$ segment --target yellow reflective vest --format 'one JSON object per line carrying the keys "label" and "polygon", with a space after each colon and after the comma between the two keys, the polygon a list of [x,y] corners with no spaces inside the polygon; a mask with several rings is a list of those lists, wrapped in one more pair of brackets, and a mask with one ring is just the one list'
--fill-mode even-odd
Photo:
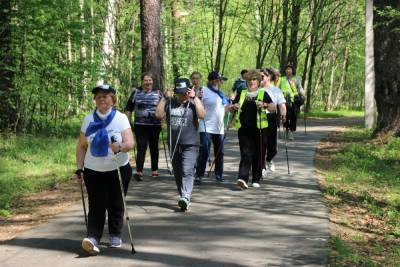
{"label": "yellow reflective vest", "polygon": [[278,88],[279,87],[281,89],[285,97],[288,102],[292,102],[294,100],[294,96],[298,95],[296,85],[290,85],[287,79],[287,77],[283,76],[280,79]]}
{"label": "yellow reflective vest", "polygon": [[[248,90],[243,89],[240,94],[239,102],[238,103],[240,106],[233,118],[232,127],[236,129],[237,129],[241,128],[240,117],[241,110],[245,99],[248,92]],[[264,109],[259,109],[259,112],[257,112],[257,128],[260,129],[266,128],[268,127],[268,123],[267,114]],[[258,92],[256,101],[263,101],[265,92],[263,89],[259,89]]]}

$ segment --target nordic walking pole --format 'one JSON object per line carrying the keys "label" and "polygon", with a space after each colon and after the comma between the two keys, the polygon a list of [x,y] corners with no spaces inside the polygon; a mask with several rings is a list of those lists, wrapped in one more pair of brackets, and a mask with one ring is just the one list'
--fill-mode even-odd
{"label": "nordic walking pole", "polygon": [[161,135],[163,146],[165,158],[168,171],[169,174],[172,175],[172,172],[169,166],[169,161],[167,157],[167,154],[165,142],[162,128],[161,131]]}
{"label": "nordic walking pole", "polygon": [[305,104],[303,109],[304,123],[304,131],[305,135],[307,135],[307,131],[306,128],[307,130],[306,115],[306,111]]}
{"label": "nordic walking pole", "polygon": [[[172,152],[171,159],[171,163],[173,159],[175,154],[178,143],[182,130],[183,125],[181,123],[179,130],[176,141],[174,148]],[[188,100],[187,105],[181,118],[181,122],[185,117],[187,112],[188,107],[189,109],[190,100],[189,102]]]}
{"label": "nordic walking pole", "polygon": [[289,130],[287,126],[286,129],[286,133],[284,134],[285,138],[284,137],[285,143],[285,147],[286,153],[287,165],[288,173],[290,176],[289,160],[288,154],[287,143],[288,132]]}
{"label": "nordic walking pole", "polygon": [[88,237],[88,221],[87,217],[86,206],[84,194],[83,188],[82,181],[80,183],[81,195],[83,207],[84,213],[85,222],[87,235]]}
{"label": "nordic walking pole", "polygon": [[[120,171],[120,168],[117,156],[117,153],[114,153],[114,157],[113,157],[117,170],[119,181],[121,193],[121,196],[123,201],[124,211],[124,215],[125,213],[128,229],[128,231],[132,248],[131,253],[134,254],[136,253],[133,242],[130,225],[130,220],[126,206],[126,201],[123,186],[122,179]],[[111,141],[112,143],[116,142],[116,137],[114,136],[111,137]]]}
{"label": "nordic walking pole", "polygon": [[230,111],[228,114],[227,122],[228,120],[227,128],[225,132],[224,136],[221,142],[221,144],[218,148],[217,153],[216,153],[213,161],[212,162],[209,170],[207,176],[210,177],[210,175],[215,164],[217,159],[218,158],[221,151],[223,145],[225,141],[225,139],[227,135],[229,130],[229,126],[232,122],[233,119],[236,112],[236,110],[230,119],[229,118]]}

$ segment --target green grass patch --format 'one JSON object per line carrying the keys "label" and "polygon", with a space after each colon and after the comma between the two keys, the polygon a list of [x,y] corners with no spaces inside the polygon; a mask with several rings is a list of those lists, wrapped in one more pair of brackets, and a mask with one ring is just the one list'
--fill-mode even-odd
{"label": "green grass patch", "polygon": [[[352,221],[352,225],[360,221],[370,220],[379,224],[366,224],[354,225],[359,232],[353,240],[350,238],[343,240],[338,237],[332,237],[330,242],[332,266],[389,266],[393,263],[400,262],[400,188],[400,138],[392,138],[385,144],[372,137],[371,132],[357,127],[354,127],[336,136],[329,141],[338,143],[342,146],[331,154],[329,164],[320,164],[321,168],[325,171],[326,189],[325,194],[335,198],[335,207],[346,206],[346,212],[353,212],[352,217],[358,216],[358,220]],[[375,233],[379,238],[373,241],[367,238],[364,241],[360,233],[366,237],[370,231]],[[356,210],[361,209],[366,210],[366,214],[358,214]]]}
{"label": "green grass patch", "polygon": [[7,216],[11,213],[12,203],[25,194],[36,192],[46,189],[51,189],[59,182],[68,180],[75,166],[75,148],[77,140],[77,135],[74,137],[67,136],[62,138],[22,135],[3,137],[0,141],[0,216]]}
{"label": "green grass patch", "polygon": [[[306,113],[306,117],[315,118],[332,118],[351,117],[360,117],[364,116],[364,111],[354,110],[341,110],[329,111],[317,110],[313,110],[311,111]],[[305,115],[303,113],[298,116],[301,118]]]}

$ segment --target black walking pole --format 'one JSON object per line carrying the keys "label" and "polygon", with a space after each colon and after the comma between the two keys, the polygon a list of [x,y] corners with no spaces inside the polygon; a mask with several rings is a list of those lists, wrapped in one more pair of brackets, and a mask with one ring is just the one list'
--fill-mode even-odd
{"label": "black walking pole", "polygon": [[[126,201],[124,191],[121,174],[120,172],[120,168],[117,156],[117,153],[114,153],[114,159],[113,157],[117,170],[120,187],[122,200],[123,200],[124,214],[126,218],[131,245],[132,248],[131,253],[134,254],[136,253],[133,242],[130,225],[130,220],[128,212],[126,206]],[[113,136],[111,137],[111,141],[112,143],[116,142],[116,140],[115,136]]]}
{"label": "black walking pole", "polygon": [[169,166],[169,160],[168,160],[166,147],[163,133],[163,131],[161,128],[161,135],[163,146],[165,158],[168,171],[169,174],[172,175],[172,171]]}
{"label": "black walking pole", "polygon": [[261,116],[262,114],[262,109],[260,108],[258,108],[259,118],[259,173],[261,173],[261,178],[262,176],[262,170],[264,166],[265,168],[265,157],[263,160],[263,141],[262,126],[261,128],[262,122]]}
{"label": "black walking pole", "polygon": [[83,206],[84,214],[86,229],[87,237],[88,235],[88,221],[87,217],[86,206],[84,194],[82,182],[81,180],[80,184],[81,194],[82,202]]}
{"label": "black walking pole", "polygon": [[307,126],[306,119],[306,109],[305,104],[303,109],[304,123],[304,132],[306,136],[307,134],[307,129],[306,131]]}
{"label": "black walking pole", "polygon": [[[215,153],[215,157],[211,164],[211,165],[208,172],[207,176],[210,177],[210,175],[218,157],[222,149],[222,147],[224,143],[228,132],[230,127],[228,126],[231,124],[234,117],[236,113],[236,109],[235,111],[230,119],[229,120],[229,116],[227,122],[228,120],[227,128],[225,132],[224,136],[219,147],[218,148],[217,152]],[[230,114],[229,112],[228,114]]]}
{"label": "black walking pole", "polygon": [[288,134],[289,130],[287,126],[286,127],[286,133],[284,135],[285,137],[284,141],[285,139],[285,147],[286,153],[287,165],[288,173],[290,176],[289,160],[288,154],[287,141]]}

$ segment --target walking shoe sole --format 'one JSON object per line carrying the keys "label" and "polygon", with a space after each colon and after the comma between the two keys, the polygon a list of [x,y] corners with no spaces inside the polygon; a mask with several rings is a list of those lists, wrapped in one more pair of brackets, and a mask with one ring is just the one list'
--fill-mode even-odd
{"label": "walking shoe sole", "polygon": [[95,245],[87,238],[84,238],[82,242],[82,248],[88,253],[93,256],[98,255],[100,252],[99,248]]}
{"label": "walking shoe sole", "polygon": [[187,211],[190,204],[191,203],[187,204],[184,200],[179,200],[178,203],[179,208],[180,206],[181,211]]}
{"label": "walking shoe sole", "polygon": [[238,180],[237,183],[237,185],[243,189],[248,189],[248,185],[243,181],[242,180]]}
{"label": "walking shoe sole", "polygon": [[118,248],[122,247],[122,244],[118,245],[111,245],[111,243],[109,247],[112,248]]}

